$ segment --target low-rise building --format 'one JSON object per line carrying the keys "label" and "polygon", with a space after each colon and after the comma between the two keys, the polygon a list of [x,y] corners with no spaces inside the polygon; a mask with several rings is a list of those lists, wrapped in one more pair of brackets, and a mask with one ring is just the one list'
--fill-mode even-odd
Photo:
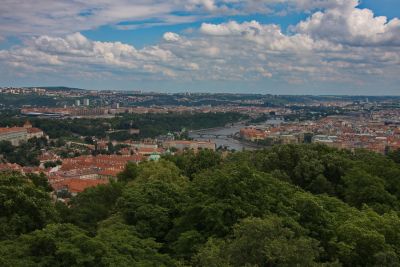
{"label": "low-rise building", "polygon": [[32,127],[31,123],[27,121],[24,125],[23,127],[6,127],[0,128],[0,141],[7,141],[11,142],[12,145],[17,146],[22,142],[26,141],[34,137],[40,138],[46,135],[44,133],[41,129]]}
{"label": "low-rise building", "polygon": [[26,129],[22,127],[7,127],[5,128],[0,128],[0,141],[9,141],[14,146],[18,146],[21,142],[29,140],[28,139],[28,134],[27,129]]}
{"label": "low-rise building", "polygon": [[163,143],[165,148],[169,149],[173,148],[178,150],[179,151],[189,150],[193,150],[196,152],[199,150],[203,149],[207,149],[215,151],[216,149],[216,144],[212,142],[202,141],[193,141],[179,140],[175,140],[173,141],[167,141]]}
{"label": "low-rise building", "polygon": [[266,132],[262,131],[264,130],[253,128],[254,127],[250,127],[248,128],[244,128],[240,130],[240,135],[243,139],[254,142],[255,141],[260,140],[264,140],[267,136]]}
{"label": "low-rise building", "polygon": [[73,196],[77,195],[78,193],[82,192],[87,188],[97,186],[103,184],[107,184],[109,181],[106,179],[87,179],[85,180],[74,178],[70,179],[67,179],[53,183],[52,186],[55,192],[58,193],[69,193]]}

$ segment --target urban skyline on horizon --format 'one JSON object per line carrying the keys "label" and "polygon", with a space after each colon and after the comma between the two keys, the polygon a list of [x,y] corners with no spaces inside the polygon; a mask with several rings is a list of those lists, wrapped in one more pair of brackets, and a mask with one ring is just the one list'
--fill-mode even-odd
{"label": "urban skyline on horizon", "polygon": [[400,97],[400,93],[398,94],[359,94],[355,93],[335,94],[318,94],[306,93],[302,94],[297,92],[298,93],[286,93],[278,94],[280,93],[262,92],[245,92],[241,91],[235,92],[213,91],[215,92],[205,91],[197,91],[188,89],[179,91],[173,91],[157,89],[135,88],[106,88],[102,89],[94,88],[72,87],[63,85],[50,85],[48,86],[0,86],[0,93],[2,88],[6,92],[11,89],[39,89],[43,89],[59,91],[66,90],[77,90],[102,92],[106,92],[127,93],[148,94],[171,95],[180,95],[184,94],[193,95],[237,95],[261,95],[268,96],[266,95],[275,96],[300,96],[323,97],[366,97],[368,100],[368,97]]}

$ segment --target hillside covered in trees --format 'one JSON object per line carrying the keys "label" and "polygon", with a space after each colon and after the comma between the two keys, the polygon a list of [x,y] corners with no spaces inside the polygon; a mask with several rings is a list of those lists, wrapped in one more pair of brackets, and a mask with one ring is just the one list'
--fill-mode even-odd
{"label": "hillside covered in trees", "polygon": [[233,266],[400,266],[400,165],[388,157],[365,151],[341,151],[318,145],[286,145],[258,151],[234,153],[224,157],[220,154],[209,151],[202,151],[196,155],[190,152],[181,155],[167,157],[158,162],[146,162],[139,165],[128,165],[120,175],[118,181],[88,189],[71,200],[70,207],[51,201],[45,177],[32,175],[26,177],[16,173],[0,173],[0,266],[205,266],[210,267]]}
{"label": "hillside covered in trees", "polygon": [[[247,118],[247,116],[237,113],[231,112],[223,113],[209,113],[155,114],[123,114],[114,118],[67,118],[60,120],[37,118],[30,118],[30,122],[36,127],[42,129],[51,139],[87,136],[93,136],[99,138],[105,138],[110,130],[117,130],[120,132],[109,136],[111,140],[115,140],[122,141],[130,139],[139,140],[145,138],[152,138],[172,132],[180,131],[184,128],[192,130],[196,130],[206,128],[222,127],[229,123],[233,123]],[[21,126],[26,122],[27,118],[23,117],[15,118],[15,113],[8,111],[0,111],[0,127],[17,126]],[[127,132],[132,128],[139,129],[140,133],[137,135],[132,135]]]}

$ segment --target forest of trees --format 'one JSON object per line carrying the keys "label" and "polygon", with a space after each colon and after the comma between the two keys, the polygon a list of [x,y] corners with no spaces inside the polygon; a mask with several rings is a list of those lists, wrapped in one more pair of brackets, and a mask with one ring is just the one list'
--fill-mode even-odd
{"label": "forest of trees", "polygon": [[48,140],[44,137],[38,138],[34,137],[25,142],[23,142],[17,147],[13,146],[10,141],[0,141],[0,154],[3,158],[0,158],[0,164],[3,161],[11,163],[16,163],[22,166],[37,166],[41,163],[38,159],[42,149],[48,148],[49,144]]}
{"label": "forest of trees", "polygon": [[165,157],[158,162],[145,162],[138,165],[128,164],[116,181],[87,190],[71,199],[69,206],[51,200],[45,177],[34,175],[26,177],[16,173],[0,173],[0,266],[205,266],[210,267],[233,266],[400,266],[400,165],[389,157],[361,150],[354,152],[333,149],[320,145],[280,145],[267,150],[232,153],[225,156],[219,153],[206,150],[198,153],[187,152],[181,155]]}
{"label": "forest of trees", "polygon": [[[99,138],[103,138],[107,136],[107,131],[111,129],[116,130],[126,130],[122,132],[111,134],[109,138],[120,141],[131,139],[153,138],[159,135],[167,134],[169,132],[181,131],[183,128],[196,130],[197,129],[219,127],[229,123],[236,122],[246,117],[238,113],[198,113],[194,114],[186,113],[181,114],[124,114],[114,118],[106,119],[102,118],[96,119],[83,118],[77,119],[64,119],[60,120],[36,118],[29,118],[34,127],[40,128],[51,138],[65,138],[85,136],[94,136]],[[4,112],[4,114],[0,114],[0,127],[23,125],[27,118],[15,118],[10,116],[9,112]],[[140,135],[130,135],[127,130],[132,128],[140,129]]]}
{"label": "forest of trees", "polygon": [[57,97],[57,98],[49,96],[32,94],[22,95],[4,94],[0,94],[0,100],[1,106],[8,107],[19,108],[26,105],[43,107],[44,106],[49,107],[53,107],[66,105],[70,105],[75,101],[71,98],[67,98]]}

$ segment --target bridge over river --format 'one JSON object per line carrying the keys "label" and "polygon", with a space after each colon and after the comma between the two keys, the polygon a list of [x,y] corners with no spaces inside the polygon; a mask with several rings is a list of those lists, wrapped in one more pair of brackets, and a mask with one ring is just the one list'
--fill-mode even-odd
{"label": "bridge over river", "polygon": [[227,134],[209,133],[192,133],[189,135],[193,138],[197,138],[212,139],[218,139],[222,138],[225,139],[232,136],[231,134]]}
{"label": "bridge over river", "polygon": [[236,133],[238,133],[243,126],[244,128],[244,122],[240,122],[233,125],[229,125],[225,127],[220,127],[205,129],[190,131],[188,136],[196,140],[209,141],[216,143],[217,147],[221,147],[220,146],[235,150],[240,151],[244,149],[255,149],[259,147],[254,144],[235,139],[234,137]]}

